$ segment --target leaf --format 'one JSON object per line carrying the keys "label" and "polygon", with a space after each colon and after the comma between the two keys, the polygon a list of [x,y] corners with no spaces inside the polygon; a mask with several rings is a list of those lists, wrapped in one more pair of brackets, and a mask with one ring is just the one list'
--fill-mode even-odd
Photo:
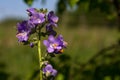
{"label": "leaf", "polygon": [[29,6],[31,6],[32,5],[34,0],[24,0],[25,3]]}
{"label": "leaf", "polygon": [[79,0],[69,0],[68,2],[71,7],[74,7],[77,3]]}

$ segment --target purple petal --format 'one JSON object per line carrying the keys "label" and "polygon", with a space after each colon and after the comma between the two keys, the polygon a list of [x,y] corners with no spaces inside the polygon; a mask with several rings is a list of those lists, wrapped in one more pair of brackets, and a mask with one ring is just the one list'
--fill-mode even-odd
{"label": "purple petal", "polygon": [[42,69],[42,70],[45,74],[47,72],[45,68]]}
{"label": "purple petal", "polygon": [[35,28],[35,25],[31,22],[33,21],[28,20],[28,26],[31,28]]}
{"label": "purple petal", "polygon": [[36,12],[36,13],[31,16],[30,19],[31,22],[36,25],[43,23],[45,20],[44,15],[45,17],[45,14]]}
{"label": "purple petal", "polygon": [[65,49],[68,43],[64,41],[63,43],[63,47],[65,47]]}
{"label": "purple petal", "polygon": [[44,73],[49,72],[51,73],[53,70],[53,69],[52,65],[49,64],[44,67],[46,68],[43,68],[43,72],[46,72]]}
{"label": "purple petal", "polygon": [[53,30],[49,31],[49,34],[47,35],[51,35],[56,36],[57,34],[57,32]]}
{"label": "purple petal", "polygon": [[45,17],[45,14],[43,13],[39,13],[40,18],[41,17]]}
{"label": "purple petal", "polygon": [[54,13],[53,11],[50,11],[48,15],[48,21],[50,22],[57,23],[58,22],[58,18]]}
{"label": "purple petal", "polygon": [[63,36],[62,35],[58,35],[58,37],[57,38],[63,41]]}
{"label": "purple petal", "polygon": [[55,40],[54,36],[52,35],[51,34],[48,38],[48,39],[50,42],[54,42]]}
{"label": "purple petal", "polygon": [[59,50],[63,48],[61,46],[57,46],[57,47],[55,48]]}
{"label": "purple petal", "polygon": [[17,24],[17,28],[18,32],[21,32],[19,33],[26,31],[28,31],[29,30],[27,25],[27,21],[23,21]]}
{"label": "purple petal", "polygon": [[55,27],[59,26],[55,23],[50,23]]}
{"label": "purple petal", "polygon": [[29,33],[33,30],[31,29],[34,28],[34,25],[30,24],[29,20],[27,21],[23,21],[17,24],[17,27],[18,33],[24,33],[25,32]]}
{"label": "purple petal", "polygon": [[28,40],[28,36],[27,32],[23,32],[25,33],[18,33],[16,36],[20,42],[23,42]]}
{"label": "purple petal", "polygon": [[30,13],[29,14],[31,17],[35,12],[36,14],[36,9],[35,8],[26,9],[28,10],[26,11]]}
{"label": "purple petal", "polygon": [[43,43],[46,47],[49,47],[50,43],[49,44],[48,40],[44,40]]}
{"label": "purple petal", "polygon": [[54,52],[54,49],[50,47],[47,48],[48,53],[50,53]]}
{"label": "purple petal", "polygon": [[64,42],[62,35],[58,35],[57,39],[56,37],[56,41],[59,45],[63,46],[63,42]]}
{"label": "purple petal", "polygon": [[48,70],[49,70],[53,69],[52,65],[48,64],[49,65],[46,65],[45,69]]}
{"label": "purple petal", "polygon": [[54,15],[54,16],[51,17],[52,21],[56,23],[58,22],[58,17]]}
{"label": "purple petal", "polygon": [[52,74],[51,75],[55,77],[57,74],[57,70],[53,69]]}
{"label": "purple petal", "polygon": [[46,31],[50,31],[54,29],[53,28],[51,24],[47,24],[46,27]]}
{"label": "purple petal", "polygon": [[51,24],[47,24],[46,29],[46,33],[47,31],[48,35],[51,35],[56,36],[57,35],[56,31],[53,30],[53,26]]}

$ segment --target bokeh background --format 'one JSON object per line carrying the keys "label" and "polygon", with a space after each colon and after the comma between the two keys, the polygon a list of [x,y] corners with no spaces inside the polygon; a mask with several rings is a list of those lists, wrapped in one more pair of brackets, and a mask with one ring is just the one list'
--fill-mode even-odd
{"label": "bokeh background", "polygon": [[[27,14],[26,9],[30,7],[41,8],[47,8],[49,12],[50,11],[52,10],[56,12],[56,13],[59,17],[59,26],[56,30],[63,35],[65,39],[68,43],[68,45],[67,49],[65,49],[63,54],[57,56],[51,59],[51,62],[58,71],[59,72],[55,80],[120,80],[120,0],[0,0],[0,80],[39,80],[39,63],[37,51],[36,47],[32,48],[28,46],[22,46],[24,45],[18,43],[17,41],[16,34],[16,24],[24,19],[27,19]],[[42,44],[42,48],[43,54],[45,50],[43,45]]]}

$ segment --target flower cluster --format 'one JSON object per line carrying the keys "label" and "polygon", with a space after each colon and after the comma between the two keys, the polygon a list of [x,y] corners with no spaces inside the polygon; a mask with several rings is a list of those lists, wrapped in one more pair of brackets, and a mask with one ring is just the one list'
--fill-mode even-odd
{"label": "flower cluster", "polygon": [[[47,10],[45,9],[41,9],[39,10],[35,8],[29,8],[31,9],[27,9],[28,15],[29,16],[28,20],[25,20],[17,24],[17,32],[16,37],[17,37],[19,42],[24,43],[26,45],[30,45],[30,47],[33,47],[37,45],[37,43],[39,47],[39,41],[40,41],[42,37],[46,37],[46,35],[48,39],[47,40],[43,40],[43,44],[45,45],[47,54],[49,55],[50,54],[56,54],[63,53],[63,49],[66,48],[67,42],[64,41],[62,35],[57,35],[57,32],[53,29],[56,28],[58,26],[57,23],[59,19],[54,13],[55,12],[51,11],[47,14]],[[55,77],[57,73],[58,72],[54,69],[53,68],[51,64],[45,64],[43,67],[43,65],[40,67],[43,73],[46,77],[51,76]],[[45,58],[43,59],[44,60],[40,59],[41,60],[43,60],[39,62],[44,62],[47,56],[43,56],[42,58]],[[38,52],[40,53],[39,50]],[[41,63],[40,64],[41,66]]]}
{"label": "flower cluster", "polygon": [[[24,43],[29,42],[29,39],[30,35],[31,35],[36,32],[36,29],[38,25],[40,25],[45,22],[45,16],[46,14],[42,12],[38,12],[35,8],[31,8],[27,10],[29,17],[29,19],[27,20],[25,20],[17,24],[17,28],[18,32],[16,36],[17,37],[19,42],[23,42]],[[30,43],[31,48],[33,45],[33,43]]]}

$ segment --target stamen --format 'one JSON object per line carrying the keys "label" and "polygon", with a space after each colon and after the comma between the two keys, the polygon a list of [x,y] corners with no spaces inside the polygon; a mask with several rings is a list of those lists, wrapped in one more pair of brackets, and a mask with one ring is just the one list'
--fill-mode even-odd
{"label": "stamen", "polygon": [[65,51],[62,49],[58,52],[63,53]]}
{"label": "stamen", "polygon": [[55,48],[59,45],[55,43],[51,45],[54,47],[52,48]]}

